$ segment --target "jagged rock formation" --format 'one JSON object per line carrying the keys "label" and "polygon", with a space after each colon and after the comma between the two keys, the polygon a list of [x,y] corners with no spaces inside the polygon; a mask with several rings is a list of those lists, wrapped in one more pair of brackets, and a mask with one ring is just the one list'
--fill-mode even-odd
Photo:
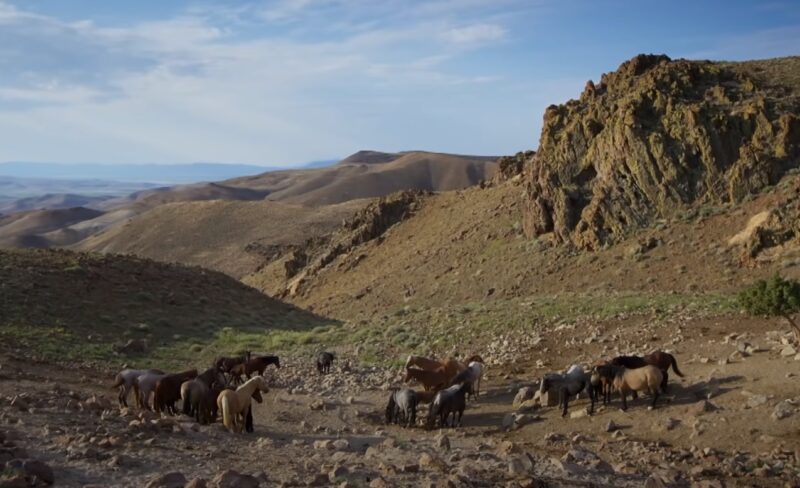
{"label": "jagged rock formation", "polygon": [[800,251],[800,180],[796,180],[794,187],[787,195],[781,198],[770,208],[752,216],[749,221],[747,226],[728,241],[729,245],[741,249],[740,260],[743,266],[753,267],[776,260],[784,255]]}
{"label": "jagged rock formation", "polygon": [[535,151],[525,151],[523,152],[519,152],[512,156],[503,156],[496,161],[497,167],[493,180],[498,183],[512,179],[518,175],[522,174],[526,165],[535,155]]}
{"label": "jagged rock formation", "polygon": [[556,240],[591,250],[616,241],[631,230],[650,224],[654,219],[669,217],[684,204],[738,202],[748,195],[776,182],[790,168],[800,165],[800,122],[797,115],[800,104],[800,57],[741,63],[716,63],[705,61],[670,60],[667,56],[640,55],[622,64],[616,72],[604,74],[597,86],[590,80],[580,98],[546,109],[538,152],[525,169],[526,193],[523,227],[529,237],[553,232]]}
{"label": "jagged rock formation", "polygon": [[[419,202],[428,192],[413,190],[399,192],[380,198],[359,211],[352,217],[344,221],[340,229],[323,239],[310,239],[305,245],[291,251],[283,260],[285,278],[290,280],[282,296],[296,295],[309,277],[316,274],[339,257],[348,254],[359,245],[377,239],[381,239],[387,229],[409,217],[416,209]],[[349,265],[355,265],[359,260],[358,256],[350,256]]]}

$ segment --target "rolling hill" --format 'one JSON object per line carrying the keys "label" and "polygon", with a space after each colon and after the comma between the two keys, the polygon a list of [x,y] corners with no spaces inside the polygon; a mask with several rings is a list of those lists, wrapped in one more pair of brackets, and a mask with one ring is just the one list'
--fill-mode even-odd
{"label": "rolling hill", "polygon": [[[491,177],[494,171],[494,158],[441,154],[417,151],[397,153],[361,151],[333,165],[309,169],[275,171],[217,182],[148,189],[93,204],[95,212],[56,210],[44,210],[20,214],[5,222],[0,220],[0,247],[68,247],[80,250],[137,254],[154,259],[204,265],[240,277],[253,272],[274,252],[273,246],[297,246],[310,238],[329,233],[346,217],[366,203],[358,201],[408,189],[443,191],[468,187]],[[10,225],[15,219],[25,219],[25,224]]]}

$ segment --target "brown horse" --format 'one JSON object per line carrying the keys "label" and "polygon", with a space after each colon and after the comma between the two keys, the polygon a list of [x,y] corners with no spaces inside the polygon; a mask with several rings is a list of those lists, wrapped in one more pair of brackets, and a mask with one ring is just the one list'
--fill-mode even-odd
{"label": "brown horse", "polygon": [[251,355],[250,351],[245,351],[241,356],[233,357],[220,357],[215,360],[214,365],[216,367],[225,373],[229,373],[232,368],[237,365],[245,362],[251,359]]}
{"label": "brown horse", "polygon": [[668,370],[671,366],[673,370],[680,378],[684,375],[679,371],[676,359],[671,354],[660,351],[656,351],[643,357],[633,356],[619,356],[612,359],[609,363],[614,366],[621,366],[630,369],[637,369],[649,365],[657,367],[662,372],[661,389],[663,392],[667,392]]}
{"label": "brown horse", "polygon": [[422,384],[425,391],[438,390],[444,388],[449,383],[449,377],[443,368],[441,368],[431,371],[414,368],[407,368],[404,382],[415,380]]}
{"label": "brown horse", "polygon": [[263,375],[267,367],[272,364],[276,366],[276,368],[280,368],[279,356],[257,356],[245,362],[236,365],[230,369],[233,384],[239,384],[243,382],[242,375],[249,379],[253,373],[257,373],[259,375]]}
{"label": "brown horse", "polygon": [[153,407],[156,412],[168,412],[173,415],[178,413],[174,403],[181,398],[181,386],[184,382],[197,377],[198,373],[196,369],[192,369],[181,373],[164,375],[156,384],[154,391]]}
{"label": "brown horse", "polygon": [[421,369],[427,371],[434,371],[442,368],[447,377],[448,384],[457,374],[466,369],[466,365],[460,362],[453,357],[449,357],[442,361],[414,355],[408,357],[405,366],[407,371],[411,369]]}

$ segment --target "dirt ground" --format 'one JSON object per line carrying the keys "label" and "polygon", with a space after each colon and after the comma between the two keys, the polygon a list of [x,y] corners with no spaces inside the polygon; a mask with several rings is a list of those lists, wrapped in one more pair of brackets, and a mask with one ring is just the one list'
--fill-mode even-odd
{"label": "dirt ground", "polygon": [[[273,387],[255,410],[255,433],[239,435],[227,433],[220,424],[201,426],[184,417],[161,417],[116,408],[116,392],[109,389],[114,372],[87,369],[75,364],[38,363],[9,352],[0,357],[0,427],[3,459],[30,457],[52,466],[56,486],[145,486],[149,480],[170,472],[181,472],[185,477],[211,480],[227,469],[253,475],[262,486],[535,486],[660,486],[721,486],[797,486],[800,475],[800,360],[785,355],[778,324],[736,317],[691,319],[669,330],[655,331],[647,325],[647,317],[635,317],[588,326],[573,323],[557,329],[513,363],[489,366],[480,398],[468,404],[462,428],[440,431],[384,425],[385,388],[399,383],[399,373],[373,367],[341,368],[348,360],[342,358],[332,374],[321,379],[308,360],[282,357],[283,368],[268,374]],[[593,416],[583,415],[588,399],[573,401],[566,419],[553,406],[524,410],[509,430],[503,429],[519,386],[534,385],[544,372],[558,371],[577,363],[644,348],[665,348],[675,353],[684,377],[670,376],[671,390],[653,411],[644,397],[632,402],[624,413],[616,396],[609,407],[599,405]],[[788,416],[778,420],[772,415],[780,401],[788,408]],[[752,353],[738,353],[737,341],[749,343]],[[615,343],[632,349],[616,349]]]}

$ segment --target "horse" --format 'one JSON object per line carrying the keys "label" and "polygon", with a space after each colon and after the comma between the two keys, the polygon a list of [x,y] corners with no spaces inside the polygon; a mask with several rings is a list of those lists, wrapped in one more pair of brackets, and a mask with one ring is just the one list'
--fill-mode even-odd
{"label": "horse", "polygon": [[181,384],[180,391],[182,402],[182,410],[185,415],[192,416],[199,422],[199,406],[202,400],[213,385],[227,386],[227,382],[223,373],[215,366],[208,369],[194,379],[188,380]]}
{"label": "horse", "polygon": [[317,369],[320,374],[329,374],[331,366],[335,358],[335,354],[331,352],[324,351],[317,354],[316,359],[316,365]]}
{"label": "horse", "polygon": [[[235,391],[235,388],[229,385],[225,386],[214,384],[200,400],[199,407],[199,416],[197,420],[200,424],[206,424],[213,423],[217,420],[218,410],[217,400],[220,393],[224,390]],[[252,406],[248,409],[245,421],[245,431],[249,433],[254,431],[252,411]],[[259,403],[263,403],[263,398],[260,391],[257,388],[252,395],[252,399]]]}
{"label": "horse", "polygon": [[406,370],[418,368],[427,371],[435,371],[441,367],[447,376],[448,383],[459,373],[467,368],[465,365],[452,357],[447,357],[444,361],[440,361],[419,356],[410,355],[407,359],[405,366]]}
{"label": "horse", "polygon": [[125,369],[116,374],[115,381],[111,388],[119,388],[118,401],[120,407],[128,407],[127,399],[136,382],[136,378],[144,374],[150,373],[155,374],[164,374],[163,371],[155,369],[140,370],[132,369]]}
{"label": "horse", "polygon": [[136,377],[133,384],[134,392],[137,402],[137,406],[142,409],[150,410],[150,395],[155,388],[158,381],[166,375],[165,373],[155,372],[147,372]]}
{"label": "horse", "polygon": [[257,375],[263,375],[267,367],[271,364],[275,365],[277,369],[280,368],[279,356],[258,356],[247,361],[236,365],[229,370],[234,383],[241,383],[242,381],[241,377],[245,375],[248,380],[254,372],[259,374]]}
{"label": "horse", "polygon": [[401,420],[405,422],[405,427],[410,427],[416,423],[417,407],[417,393],[410,389],[392,390],[386,409],[386,423],[400,423]]}
{"label": "horse", "polygon": [[562,417],[566,416],[568,412],[569,397],[576,395],[585,390],[589,393],[590,403],[589,415],[593,414],[595,400],[596,396],[591,381],[591,376],[583,371],[582,367],[575,365],[570,368],[566,374],[552,373],[545,375],[540,385],[540,395],[555,387],[559,393],[559,406],[562,407]]}
{"label": "horse", "polygon": [[622,367],[617,371],[613,381],[614,388],[619,391],[622,398],[623,410],[627,410],[627,402],[626,397],[628,392],[635,391],[644,391],[654,395],[651,406],[654,408],[660,392],[663,376],[662,372],[657,366],[647,365],[640,368],[630,369]]}
{"label": "horse", "polygon": [[472,361],[468,367],[456,375],[450,382],[450,386],[460,383],[469,382],[470,386],[471,395],[476,398],[479,396],[479,385],[476,389],[476,384],[479,384],[481,378],[484,372],[484,367],[482,363]]}
{"label": "horse", "polygon": [[[429,429],[433,427],[438,416],[440,428],[448,426],[448,417],[452,412],[453,416],[451,427],[461,426],[463,414],[466,404],[466,396],[470,388],[470,382],[465,382],[437,392],[429,408],[427,422],[427,428]],[[458,415],[458,421],[455,420]]]}
{"label": "horse", "polygon": [[175,402],[181,398],[181,386],[185,381],[196,378],[198,374],[196,369],[192,369],[187,371],[175,374],[167,374],[158,380],[154,389],[153,407],[156,412],[167,412],[173,415],[177,413]]}
{"label": "horse", "polygon": [[406,374],[404,378],[404,382],[408,382],[412,380],[416,380],[422,384],[425,391],[439,390],[445,387],[449,382],[449,378],[441,366],[439,369],[431,371],[414,368],[410,368],[406,370]]}
{"label": "horse", "polygon": [[222,416],[224,426],[232,432],[241,433],[245,423],[245,418],[248,410],[251,406],[251,398],[256,390],[265,393],[269,391],[263,376],[255,376],[234,391],[230,390],[223,390],[217,398],[217,403],[218,409]]}
{"label": "horse", "polygon": [[597,394],[602,394],[603,398],[603,406],[611,403],[611,395],[614,389],[613,384],[614,379],[621,367],[615,366],[608,364],[598,364],[591,370],[591,382],[594,389],[595,397],[595,402],[596,400]]}
{"label": "horse", "polygon": [[218,368],[225,373],[229,373],[231,369],[238,364],[248,361],[251,357],[250,351],[245,351],[241,356],[231,357],[219,357],[214,361],[214,366]]}
{"label": "horse", "polygon": [[666,393],[668,386],[668,370],[671,366],[674,372],[680,377],[684,376],[679,370],[675,357],[668,353],[661,351],[655,351],[642,357],[634,356],[619,356],[612,359],[609,363],[615,366],[621,366],[630,369],[640,368],[647,365],[651,365],[656,367],[662,371],[662,379],[661,390]]}

